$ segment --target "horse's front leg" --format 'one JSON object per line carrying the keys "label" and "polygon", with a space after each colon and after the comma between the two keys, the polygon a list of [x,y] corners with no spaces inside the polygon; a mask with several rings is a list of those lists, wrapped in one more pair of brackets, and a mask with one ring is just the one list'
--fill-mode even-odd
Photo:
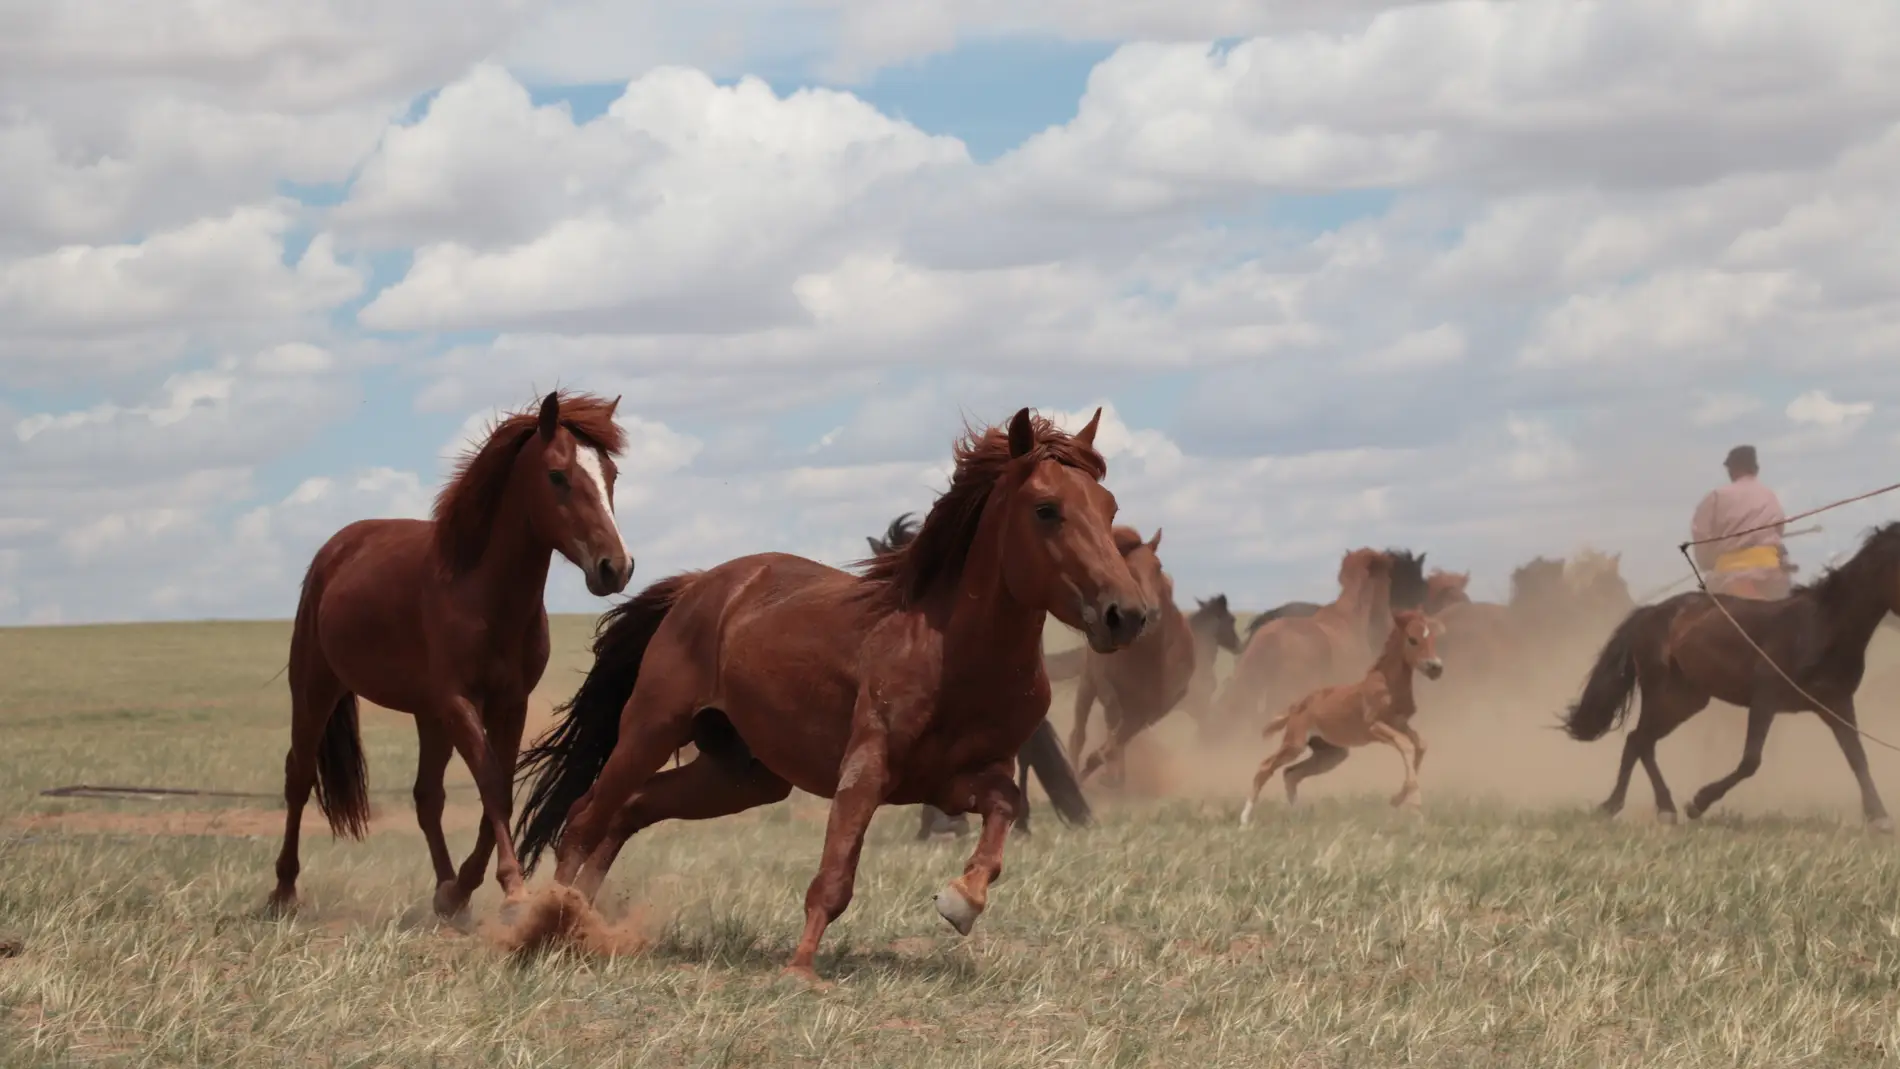
{"label": "horse's front leg", "polygon": [[952,789],[952,798],[963,802],[982,816],[983,822],[979,839],[962,875],[947,886],[936,897],[937,911],[961,934],[967,936],[986,907],[988,889],[1002,874],[1004,849],[1009,831],[1022,805],[1021,793],[1012,779],[1010,761],[1001,761],[973,775],[959,777]]}
{"label": "horse's front leg", "polygon": [[872,725],[862,716],[847,747],[832,802],[819,869],[806,894],[806,926],[787,972],[817,986],[822,986],[814,967],[815,954],[827,926],[841,915],[851,902],[863,840],[876,808],[886,799],[892,782],[888,737],[881,724]]}

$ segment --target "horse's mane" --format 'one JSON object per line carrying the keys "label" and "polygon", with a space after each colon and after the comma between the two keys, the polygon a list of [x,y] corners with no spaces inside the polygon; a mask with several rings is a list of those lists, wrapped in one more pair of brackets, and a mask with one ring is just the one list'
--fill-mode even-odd
{"label": "horse's mane", "polygon": [[1883,567],[1893,567],[1895,561],[1900,559],[1900,521],[1893,521],[1875,527],[1852,557],[1836,566],[1827,569],[1811,581],[1796,588],[1793,594],[1810,595],[1826,607],[1850,605],[1870,598],[1892,598],[1891,590],[1882,590],[1876,573]]}
{"label": "horse's mane", "polygon": [[[955,583],[960,579],[989,495],[1012,462],[1007,428],[995,425],[978,431],[967,427],[954,448],[955,467],[948,489],[938,497],[908,543],[864,562],[864,579],[889,596],[896,608],[907,608],[919,602],[938,582]],[[1106,461],[1096,449],[1059,429],[1044,416],[1031,417],[1036,445],[1021,459],[1029,464],[1049,460],[1084,471],[1099,481],[1106,476]]]}
{"label": "horse's mane", "polygon": [[[435,499],[432,512],[434,545],[438,555],[453,576],[467,573],[479,563],[487,547],[518,454],[538,429],[539,409],[538,405],[506,415],[490,428],[485,443],[464,453],[458,460],[454,474]],[[616,403],[589,393],[557,393],[560,421],[578,440],[603,452],[603,464],[611,472],[611,458],[620,454],[625,444],[624,432],[612,419]]]}
{"label": "horse's mane", "polygon": [[893,552],[914,538],[917,528],[917,523],[912,517],[912,513],[906,511],[891,521],[882,538],[866,537],[874,556]]}
{"label": "horse's mane", "polygon": [[1385,552],[1392,562],[1391,599],[1393,605],[1400,608],[1415,608],[1422,605],[1429,592],[1424,571],[1425,553],[1415,554],[1408,550],[1388,548]]}

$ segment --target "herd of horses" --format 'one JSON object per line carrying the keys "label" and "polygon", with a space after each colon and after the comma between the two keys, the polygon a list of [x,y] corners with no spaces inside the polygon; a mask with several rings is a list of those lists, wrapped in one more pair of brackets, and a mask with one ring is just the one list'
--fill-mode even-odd
{"label": "herd of horses", "polygon": [[[1354,746],[1389,744],[1404,758],[1405,780],[1393,804],[1416,804],[1424,742],[1412,725],[1414,672],[1453,680],[1518,663],[1577,635],[1610,632],[1562,726],[1576,740],[1600,739],[1642,699],[1605,812],[1620,810],[1635,763],[1644,764],[1662,817],[1675,809],[1654,757],[1657,742],[1715,698],[1748,709],[1747,743],[1736,771],[1699,790],[1687,810],[1694,819],[1755,771],[1775,713],[1822,712],[1858,781],[1867,820],[1890,828],[1862,751],[1853,702],[1875,627],[1900,605],[1900,523],[1876,528],[1852,558],[1777,602],[1688,593],[1637,606],[1609,555],[1535,560],[1515,570],[1507,603],[1472,601],[1466,574],[1424,570],[1424,553],[1358,548],[1344,554],[1330,603],[1291,602],[1255,616],[1243,634],[1224,594],[1180,608],[1160,556],[1162,537],[1122,525],[1095,437],[1101,412],[1072,435],[1023,408],[1004,425],[967,430],[956,444],[950,484],[919,522],[900,515],[853,572],[784,553],[757,553],[657,580],[601,617],[587,675],[551,730],[522,752],[527,701],[550,657],[544,587],[554,553],[568,559],[598,597],[627,589],[634,564],[613,518],[618,400],[557,392],[499,422],[442,489],[429,520],[364,519],[341,529],[316,552],[303,584],[290,646],[291,744],[285,762],[286,833],[268,909],[295,909],[300,816],[313,791],[334,834],[361,838],[368,824],[366,772],[357,719],[358,697],[414,716],[420,743],[413,798],[436,874],[435,911],[461,916],[494,854],[506,918],[526,902],[525,879],[551,850],[556,887],[590,902],[628,838],[659,821],[712,819],[784,800],[794,788],[831,800],[818,871],[807,889],[805,926],[787,970],[812,983],[819,941],[852,899],[860,851],[875,809],[888,804],[921,806],[919,837],[980,829],[963,871],[935,896],[940,916],[966,936],[986,907],[1012,828],[1028,831],[1028,776],[1034,772],[1065,822],[1090,822],[1085,782],[1122,777],[1129,742],[1179,708],[1209,743],[1275,735],[1242,814],[1245,823],[1263,786],[1283,770],[1289,802],[1301,781],[1336,767]],[[443,778],[452,751],[470,766],[485,814],[473,850],[457,870],[442,838]],[[1048,719],[1052,680],[1076,680],[1073,728],[1065,751]],[[1050,615],[1085,638],[1082,648],[1045,656],[1043,627]],[[1093,705],[1102,705],[1103,741],[1087,748]],[[1224,685],[1213,671],[1218,649],[1235,657]]]}

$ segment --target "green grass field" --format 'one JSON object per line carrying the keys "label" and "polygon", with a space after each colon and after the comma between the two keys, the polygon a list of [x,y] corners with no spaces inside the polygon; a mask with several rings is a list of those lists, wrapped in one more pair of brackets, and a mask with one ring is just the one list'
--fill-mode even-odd
{"label": "green grass field", "polygon": [[[1130,798],[1098,797],[1099,827],[1064,829],[1043,806],[1035,838],[1016,841],[978,932],[958,940],[928,899],[961,868],[969,844],[913,844],[915,810],[885,810],[872,829],[852,909],[832,928],[818,968],[838,985],[820,994],[781,981],[821,842],[824,802],[808,797],[716,823],[657,827],[629,844],[607,885],[605,909],[640,920],[653,943],[638,954],[511,959],[486,932],[455,933],[425,917],[431,878],[408,798],[416,744],[407,717],[365,710],[377,830],[362,844],[305,835],[302,915],[286,923],[258,920],[281,830],[281,804],[268,800],[107,801],[40,797],[41,788],[81,782],[279,791],[289,703],[280,676],[289,626],[269,623],[0,630],[0,933],[24,940],[24,954],[0,961],[0,1066],[601,1066],[1860,1066],[1900,1062],[1900,845],[1859,831],[1851,781],[1816,723],[1778,725],[1765,771],[1699,826],[1658,827],[1640,785],[1625,819],[1607,824],[1584,811],[1608,789],[1617,741],[1582,747],[1542,728],[1581,664],[1558,665],[1551,686],[1460,709],[1426,707],[1425,813],[1411,818],[1381,804],[1396,784],[1396,757],[1368,752],[1308,790],[1313,803],[1289,813],[1275,789],[1252,829],[1234,822],[1247,772],[1265,746],[1196,757],[1180,725],[1165,725],[1132,773]],[[1679,797],[1733,761],[1734,717],[1724,709],[1663,749]],[[559,701],[577,681],[590,619],[561,619],[543,702]],[[451,768],[451,845],[460,855],[472,840],[472,790],[459,763]],[[1874,772],[1900,810],[1900,762],[1879,751]],[[1863,691],[1870,730],[1898,734]],[[1054,715],[1066,735],[1070,692],[1062,688]],[[478,916],[494,911],[493,883],[475,899]]]}

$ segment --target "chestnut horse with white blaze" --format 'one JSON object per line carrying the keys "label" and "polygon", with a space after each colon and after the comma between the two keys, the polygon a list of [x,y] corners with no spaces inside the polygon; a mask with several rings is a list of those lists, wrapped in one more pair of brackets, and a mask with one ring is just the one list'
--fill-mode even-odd
{"label": "chestnut horse with white blaze", "polygon": [[[290,644],[288,675],[292,701],[292,741],[285,763],[286,833],[268,909],[281,914],[295,908],[300,821],[313,788],[334,833],[360,839],[367,830],[369,809],[357,709],[358,698],[414,716],[420,744],[414,791],[417,816],[435,871],[434,910],[445,917],[460,914],[479,885],[491,850],[498,850],[497,877],[509,904],[522,898],[522,874],[508,828],[512,802],[511,779],[530,696],[550,657],[544,589],[553,553],[560,553],[584,573],[589,591],[601,597],[624,590],[635,567],[613,517],[614,460],[625,440],[613,417],[619,401],[554,392],[538,407],[503,418],[480,447],[469,451],[435,502],[432,520],[370,519],[347,524],[319,548],[305,576]],[[484,816],[475,847],[457,874],[443,833],[444,775],[452,752],[460,752],[478,785]]]}
{"label": "chestnut horse with white blaze", "polygon": [[[929,803],[948,813],[980,813],[983,827],[963,875],[936,895],[937,911],[962,935],[972,930],[1002,869],[1005,840],[1023,801],[1013,775],[1018,752],[1047,713],[1051,690],[1043,665],[1042,635],[1048,614],[1083,631],[1097,650],[1123,649],[1139,637],[1154,610],[1109,538],[1116,502],[1101,482],[1107,467],[1093,443],[1101,412],[1073,437],[1023,408],[1002,428],[968,433],[955,449],[955,472],[912,541],[855,574],[786,553],[755,554],[663,580],[609,613],[595,646],[596,661],[561,723],[529,753],[521,772],[533,785],[520,817],[521,852],[529,863],[556,842],[556,881],[591,901],[627,838],[660,820],[715,818],[783,800],[794,787],[832,800],[819,870],[806,892],[806,925],[787,971],[815,984],[814,958],[824,932],[850,903],[862,842],[877,806]],[[700,751],[690,765],[662,771],[666,758],[690,739]]]}

